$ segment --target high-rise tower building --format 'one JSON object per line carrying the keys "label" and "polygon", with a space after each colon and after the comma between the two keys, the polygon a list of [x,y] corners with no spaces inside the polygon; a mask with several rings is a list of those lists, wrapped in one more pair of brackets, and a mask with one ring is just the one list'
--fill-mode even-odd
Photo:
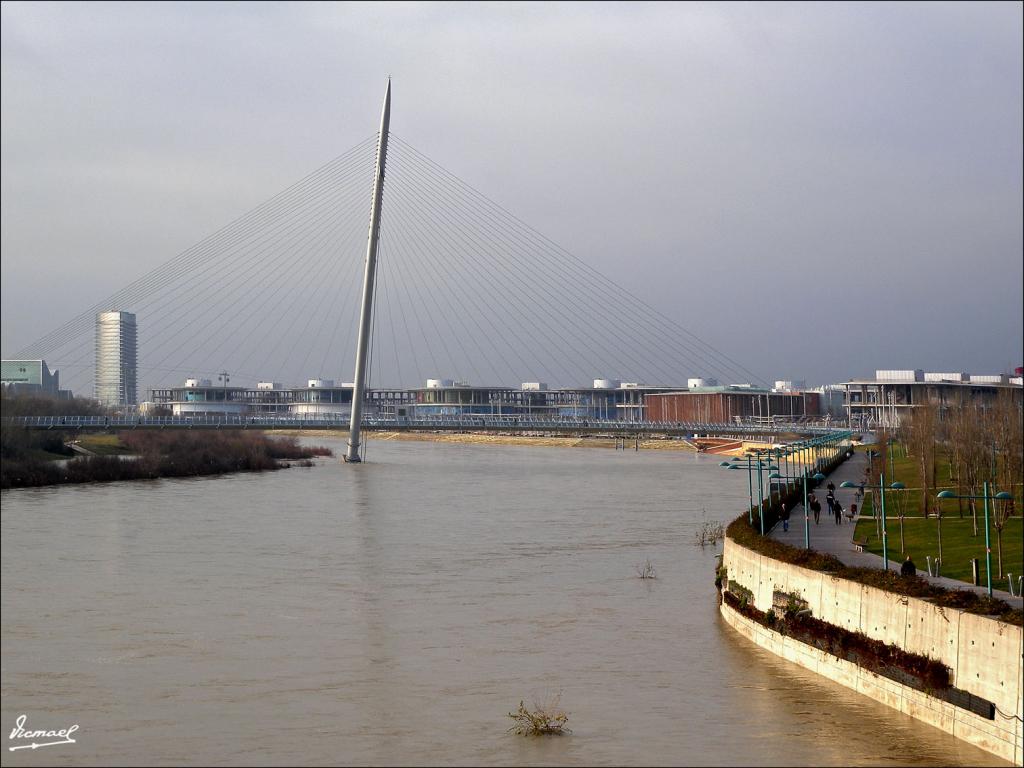
{"label": "high-rise tower building", "polygon": [[107,405],[137,405],[137,339],[136,316],[130,312],[110,311],[97,313],[96,330],[96,365],[95,398]]}

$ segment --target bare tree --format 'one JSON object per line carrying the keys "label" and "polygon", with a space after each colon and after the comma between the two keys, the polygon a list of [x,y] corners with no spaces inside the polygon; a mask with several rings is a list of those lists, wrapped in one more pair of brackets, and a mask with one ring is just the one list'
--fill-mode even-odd
{"label": "bare tree", "polygon": [[[872,481],[886,471],[888,465],[891,435],[888,431],[883,430],[877,433],[877,444],[874,454],[874,459],[869,463],[866,479],[868,483],[873,485]],[[880,512],[877,506],[880,502],[880,492],[872,490],[873,508],[877,538],[881,539],[882,533],[881,527],[882,523]],[[861,499],[862,506],[865,501]],[[896,479],[890,478],[890,482]]]}
{"label": "bare tree", "polygon": [[1022,455],[1024,428],[1024,413],[1020,403],[1012,391],[1005,391],[1000,394],[991,410],[988,425],[992,442],[992,474],[995,488],[1006,489],[1014,497],[1008,500],[992,500],[992,524],[996,531],[998,572],[1000,579],[1003,575],[1002,548],[1002,534],[1008,520],[1016,511],[1016,494],[1024,473],[1024,455]]}
{"label": "bare tree", "polygon": [[936,442],[937,422],[937,407],[929,402],[914,408],[909,419],[908,448],[915,461],[920,487],[922,509],[926,509],[935,481]]}
{"label": "bare tree", "polygon": [[901,555],[905,553],[904,523],[906,508],[906,489],[894,490],[897,514],[899,522],[900,534],[900,547]]}
{"label": "bare tree", "polygon": [[[948,416],[948,445],[957,465],[958,496],[979,496],[981,489],[981,483],[988,474],[990,451],[990,419],[983,410],[976,405],[970,404],[950,409]],[[977,509],[977,501],[973,498],[968,499],[973,525],[973,535],[978,536]]]}

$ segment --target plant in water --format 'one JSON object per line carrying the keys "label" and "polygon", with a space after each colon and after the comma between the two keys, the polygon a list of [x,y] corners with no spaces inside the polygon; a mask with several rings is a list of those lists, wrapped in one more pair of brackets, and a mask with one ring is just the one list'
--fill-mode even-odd
{"label": "plant in water", "polygon": [[561,692],[550,697],[546,702],[540,704],[534,699],[531,708],[527,708],[522,700],[517,711],[508,713],[508,717],[513,718],[514,724],[508,731],[512,734],[532,736],[553,734],[557,735],[572,732],[565,726],[569,716],[560,706]]}
{"label": "plant in water", "polygon": [[657,579],[657,574],[655,568],[649,559],[647,559],[644,564],[635,566],[638,577],[642,579]]}
{"label": "plant in water", "polygon": [[706,511],[704,511],[705,518],[695,535],[695,544],[703,547],[707,545],[715,545],[720,540],[724,538],[725,532],[725,527],[721,522],[706,520]]}

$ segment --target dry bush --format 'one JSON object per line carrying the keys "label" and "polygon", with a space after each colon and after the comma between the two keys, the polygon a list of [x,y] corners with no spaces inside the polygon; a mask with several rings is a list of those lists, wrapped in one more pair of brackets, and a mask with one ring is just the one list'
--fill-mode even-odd
{"label": "dry bush", "polygon": [[725,527],[721,522],[704,520],[700,528],[695,534],[695,544],[703,547],[707,545],[715,545],[720,540],[724,538],[725,532]]}
{"label": "dry bush", "polygon": [[642,579],[656,579],[657,575],[656,570],[650,560],[648,558],[644,564],[640,564],[635,566],[638,577]]}
{"label": "dry bush", "polygon": [[509,733],[531,736],[550,735],[559,735],[572,732],[565,726],[569,716],[560,706],[560,692],[548,698],[547,702],[539,704],[534,700],[531,708],[526,708],[522,699],[517,711],[508,713],[508,717],[513,719],[514,725],[509,729]]}

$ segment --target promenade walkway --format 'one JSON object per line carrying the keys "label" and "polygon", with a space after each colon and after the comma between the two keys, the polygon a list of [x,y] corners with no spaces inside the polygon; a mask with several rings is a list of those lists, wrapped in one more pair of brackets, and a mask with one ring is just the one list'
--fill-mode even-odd
{"label": "promenade walkway", "polygon": [[[867,465],[867,458],[863,452],[856,452],[854,457],[842,463],[818,488],[816,495],[822,506],[819,524],[815,524],[812,515],[809,520],[809,536],[811,548],[835,556],[846,565],[882,569],[883,557],[867,552],[858,552],[853,542],[856,519],[852,523],[846,515],[854,502],[858,504],[858,520],[863,499],[856,499],[857,488],[840,488],[841,483],[848,480],[859,485]],[[804,509],[801,503],[792,510],[788,532],[784,531],[780,521],[768,534],[773,538],[796,547],[804,547]],[[951,589],[970,589],[981,594],[987,594],[986,586],[976,587],[965,582],[943,577],[932,577],[928,575],[924,560],[925,553],[913,553],[918,575],[940,586]],[[835,496],[844,509],[842,523],[837,525],[825,502],[826,486],[829,480],[836,485]],[[1024,607],[1024,598],[1012,597],[1008,591],[993,588],[993,597],[1004,600],[1015,608]],[[894,553],[890,550],[889,569],[898,572],[903,564],[898,548]]]}

